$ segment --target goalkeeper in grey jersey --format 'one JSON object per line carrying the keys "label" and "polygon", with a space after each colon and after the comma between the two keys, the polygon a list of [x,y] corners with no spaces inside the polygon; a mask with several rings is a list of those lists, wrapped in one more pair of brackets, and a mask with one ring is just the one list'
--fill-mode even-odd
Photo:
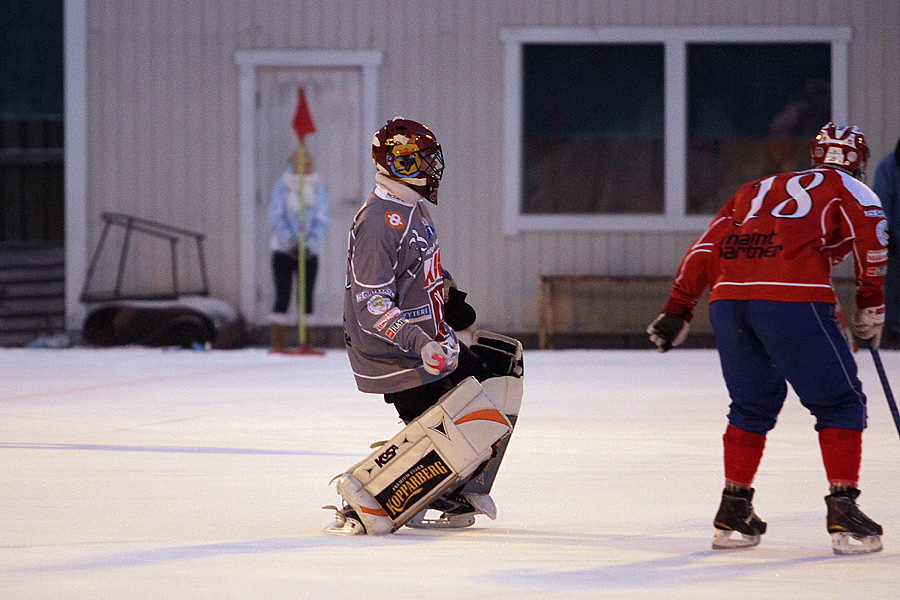
{"label": "goalkeeper in grey jersey", "polygon": [[[443,172],[443,155],[434,134],[421,123],[398,117],[385,124],[373,137],[372,156],[377,169],[374,189],[355,217],[349,235],[347,272],[344,305],[344,331],[349,360],[360,392],[383,394],[405,423],[415,420],[470,376],[480,383],[490,378],[509,377],[515,369],[521,378],[521,345],[515,340],[484,332],[476,332],[472,347],[461,345],[454,330],[467,328],[475,321],[475,313],[442,267],[438,236],[425,200],[436,205],[439,182]],[[462,526],[474,524],[474,514],[494,515],[495,509],[487,493],[496,470],[486,464],[429,508],[442,511],[441,519],[429,520],[417,513],[409,525],[435,523],[439,526]],[[336,526],[340,533],[358,533],[344,511],[339,511]],[[505,408],[507,419],[517,413],[519,398]],[[498,463],[502,453],[487,462]],[[494,400],[502,411],[504,402]]]}

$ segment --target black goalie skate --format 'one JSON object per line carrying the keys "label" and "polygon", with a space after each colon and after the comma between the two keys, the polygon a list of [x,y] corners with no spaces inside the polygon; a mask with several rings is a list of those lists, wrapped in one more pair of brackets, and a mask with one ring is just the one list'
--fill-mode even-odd
{"label": "black goalie skate", "polygon": [[827,516],[827,530],[831,535],[834,554],[856,554],[876,552],[882,550],[881,536],[883,532],[882,527],[864,514],[856,504],[856,500],[860,493],[859,489],[846,487],[835,487],[825,499],[828,511]]}
{"label": "black goalie skate", "polygon": [[[712,549],[731,549],[751,547],[759,544],[760,536],[766,532],[766,522],[759,518],[753,510],[752,501],[754,490],[741,488],[736,490],[726,488],[723,492],[720,506],[714,520],[714,526],[716,530],[712,544]],[[730,538],[733,531],[742,534],[740,538]]]}

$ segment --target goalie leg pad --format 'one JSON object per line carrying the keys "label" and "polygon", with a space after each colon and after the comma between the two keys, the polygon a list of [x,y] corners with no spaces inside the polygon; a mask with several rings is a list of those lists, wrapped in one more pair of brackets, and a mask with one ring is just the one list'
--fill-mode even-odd
{"label": "goalie leg pad", "polygon": [[443,396],[441,400],[407,425],[404,429],[365,459],[338,477],[338,491],[347,503],[358,511],[369,534],[385,534],[397,529],[429,503],[466,479],[491,456],[493,445],[511,431],[512,426],[474,377],[469,377]]}
{"label": "goalie leg pad", "polygon": [[491,378],[481,383],[485,392],[501,409],[511,426],[510,434],[498,441],[496,447],[483,470],[475,477],[469,480],[461,490],[461,494],[489,494],[510,440],[511,434],[516,423],[523,393],[522,378],[507,376]]}
{"label": "goalie leg pad", "polygon": [[390,533],[393,529],[392,521],[386,512],[354,476],[348,473],[343,473],[337,480],[336,489],[345,501],[356,513],[365,528],[367,534],[374,535],[382,535]]}
{"label": "goalie leg pad", "polygon": [[[509,421],[514,429],[523,395],[523,346],[518,340],[490,332],[478,331],[473,336],[472,348],[492,369],[496,376],[481,382],[485,392],[494,402]],[[471,494],[484,495],[489,494],[508,445],[510,436],[506,436],[497,443],[496,450],[483,470],[477,476],[465,483],[461,491],[464,495]]]}

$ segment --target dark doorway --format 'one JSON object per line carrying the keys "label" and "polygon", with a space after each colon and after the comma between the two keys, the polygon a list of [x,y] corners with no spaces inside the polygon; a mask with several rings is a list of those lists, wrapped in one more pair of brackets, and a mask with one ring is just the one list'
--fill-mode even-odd
{"label": "dark doorway", "polygon": [[0,0],[0,247],[60,247],[63,242],[64,204],[63,117],[63,0]]}

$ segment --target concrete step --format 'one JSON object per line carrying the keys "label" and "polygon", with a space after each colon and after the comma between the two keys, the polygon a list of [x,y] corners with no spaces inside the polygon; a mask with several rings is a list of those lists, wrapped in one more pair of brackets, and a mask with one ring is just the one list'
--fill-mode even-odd
{"label": "concrete step", "polygon": [[64,264],[65,253],[63,247],[51,247],[47,248],[41,247],[7,248],[0,247],[0,269],[36,266],[61,265]]}
{"label": "concrete step", "polygon": [[58,314],[32,315],[30,316],[0,316],[0,332],[17,333],[30,333],[34,338],[34,332],[44,333],[61,331],[64,326],[64,315],[60,313]]}
{"label": "concrete step", "polygon": [[37,265],[0,268],[0,284],[11,282],[42,281],[63,281],[65,276],[64,265],[60,264],[53,264],[49,265]]}
{"label": "concrete step", "polygon": [[0,346],[23,346],[42,336],[51,335],[65,331],[65,292],[64,249],[60,247],[45,248],[41,247],[20,247],[16,248],[2,247],[0,251]]}
{"label": "concrete step", "polygon": [[0,301],[7,299],[23,299],[41,297],[57,297],[64,296],[65,288],[63,280],[49,280],[47,281],[24,281],[0,282]]}

